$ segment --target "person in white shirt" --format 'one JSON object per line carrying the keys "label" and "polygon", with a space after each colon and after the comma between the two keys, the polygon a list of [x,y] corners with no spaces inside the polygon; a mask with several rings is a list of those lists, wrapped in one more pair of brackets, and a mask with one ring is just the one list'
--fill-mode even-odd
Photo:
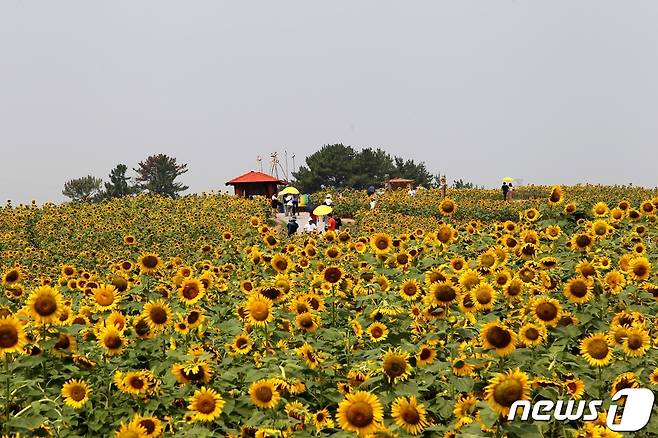
{"label": "person in white shirt", "polygon": [[309,219],[307,224],[304,225],[304,232],[308,233],[312,233],[312,232],[317,230],[317,226],[313,220],[314,219]]}
{"label": "person in white shirt", "polygon": [[333,201],[331,196],[329,193],[325,198],[325,205],[331,206],[333,205]]}

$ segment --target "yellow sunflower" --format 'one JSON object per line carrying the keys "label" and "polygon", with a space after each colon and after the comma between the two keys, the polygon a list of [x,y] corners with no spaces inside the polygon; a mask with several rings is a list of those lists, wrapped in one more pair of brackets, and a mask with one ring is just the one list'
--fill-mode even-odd
{"label": "yellow sunflower", "polygon": [[252,324],[260,326],[264,326],[269,322],[273,321],[274,317],[272,310],[272,301],[259,294],[251,296],[245,305],[248,321]]}
{"label": "yellow sunflower", "polygon": [[171,323],[172,317],[171,307],[163,300],[158,300],[153,302],[149,302],[144,306],[143,315],[152,331],[163,331]]}
{"label": "yellow sunflower", "polygon": [[19,353],[23,353],[23,348],[27,342],[27,337],[24,330],[24,325],[15,316],[11,315],[5,316],[0,318],[0,356],[16,352]]}
{"label": "yellow sunflower", "polygon": [[389,349],[382,357],[382,370],[390,382],[394,383],[394,382],[406,380],[410,375],[413,368],[408,361],[409,357],[409,353],[403,351],[398,348],[392,350]]}
{"label": "yellow sunflower", "polygon": [[530,386],[528,382],[528,376],[518,369],[496,374],[490,381],[485,389],[484,398],[494,410],[504,416],[507,416],[513,403],[519,400],[529,400],[530,390]]}
{"label": "yellow sunflower", "polygon": [[562,307],[558,301],[551,298],[541,297],[533,300],[531,304],[533,316],[540,322],[548,326],[555,326],[560,319],[562,312]]}
{"label": "yellow sunflower", "polygon": [[539,324],[525,323],[519,330],[519,338],[522,343],[527,346],[532,347],[542,344],[546,338],[547,332],[545,326]]}
{"label": "yellow sunflower", "polygon": [[423,432],[429,423],[426,417],[426,411],[424,405],[420,403],[418,403],[416,397],[413,396],[408,398],[404,397],[399,397],[394,400],[391,409],[391,414],[397,426],[403,429],[412,435],[417,435]]}
{"label": "yellow sunflower", "polygon": [[447,197],[443,199],[439,205],[439,211],[440,211],[442,215],[451,216],[456,212],[457,208],[457,206],[455,202],[450,198]]}
{"label": "yellow sunflower", "polygon": [[370,239],[370,245],[376,254],[386,254],[391,251],[392,247],[392,240],[391,236],[385,233],[377,233],[372,235]]}
{"label": "yellow sunflower", "polygon": [[203,387],[195,391],[193,396],[189,400],[189,404],[188,408],[194,413],[193,421],[210,422],[217,418],[221,413],[225,404],[223,399],[214,389],[210,389],[206,387]]}
{"label": "yellow sunflower", "polygon": [[280,395],[274,383],[271,379],[264,379],[256,382],[252,383],[249,389],[249,392],[251,400],[257,407],[267,409],[272,409],[280,402]]}
{"label": "yellow sunflower", "polygon": [[651,265],[647,258],[643,257],[636,257],[630,261],[629,268],[629,274],[631,278],[637,282],[641,282],[647,280],[651,273]]}
{"label": "yellow sunflower", "polygon": [[583,277],[577,277],[569,280],[565,286],[564,291],[565,296],[572,302],[578,304],[582,304],[588,302],[593,296],[593,284],[591,280]]}
{"label": "yellow sunflower", "polygon": [[138,261],[139,268],[142,273],[149,274],[155,273],[163,264],[161,259],[159,258],[157,254],[152,253],[148,253],[141,256]]}
{"label": "yellow sunflower", "polygon": [[71,379],[63,385],[61,392],[63,398],[66,404],[76,409],[79,409],[83,407],[89,399],[90,390],[88,384],[83,380],[79,380]]}
{"label": "yellow sunflower", "polygon": [[178,290],[178,296],[181,302],[186,305],[189,306],[196,304],[199,300],[203,298],[205,294],[205,287],[201,280],[193,278],[188,278],[183,280]]}
{"label": "yellow sunflower", "polygon": [[491,321],[483,326],[480,331],[480,337],[484,349],[495,349],[497,355],[502,356],[506,356],[510,354],[515,350],[516,336],[514,332],[507,328],[497,321]]}
{"label": "yellow sunflower", "polygon": [[344,400],[340,402],[336,416],[339,424],[342,429],[346,431],[356,433],[360,436],[368,435],[383,428],[383,408],[377,396],[368,392],[362,391],[357,391],[346,395]]}
{"label": "yellow sunflower", "polygon": [[161,421],[157,418],[153,416],[148,416],[136,415],[131,423],[143,428],[145,431],[147,437],[158,437],[162,435],[163,429]]}
{"label": "yellow sunflower", "polygon": [[26,307],[31,317],[39,324],[58,324],[60,314],[64,306],[60,292],[51,286],[42,286],[35,289],[29,296],[27,300]]}
{"label": "yellow sunflower", "polygon": [[605,333],[598,333],[593,334],[581,341],[580,346],[580,353],[587,361],[592,366],[604,366],[609,364],[612,359],[612,350],[608,344]]}
{"label": "yellow sunflower", "polygon": [[649,334],[645,330],[638,326],[634,326],[626,331],[626,335],[623,344],[623,349],[625,354],[631,357],[640,357],[646,354],[651,345]]}
{"label": "yellow sunflower", "polygon": [[563,201],[563,191],[561,187],[562,186],[556,185],[551,188],[551,191],[549,195],[548,201],[551,206],[555,206],[561,204]]}
{"label": "yellow sunflower", "polygon": [[418,367],[423,367],[432,364],[437,355],[436,350],[431,346],[427,344],[420,345],[418,353],[416,355],[416,363]]}
{"label": "yellow sunflower", "polygon": [[422,290],[415,279],[406,279],[401,285],[399,291],[399,295],[406,301],[414,301],[418,299],[422,294]]}
{"label": "yellow sunflower", "polygon": [[371,324],[371,325],[367,327],[366,331],[370,337],[374,342],[379,342],[385,340],[387,337],[389,332],[387,326],[380,322],[375,322]]}
{"label": "yellow sunflower", "polygon": [[426,305],[448,305],[456,299],[459,291],[449,279],[445,281],[432,283],[429,288],[429,293],[423,298]]}
{"label": "yellow sunflower", "polygon": [[123,332],[112,326],[106,326],[101,331],[98,337],[98,344],[105,350],[106,354],[113,356],[114,355],[120,355],[126,346],[127,342],[123,335]]}

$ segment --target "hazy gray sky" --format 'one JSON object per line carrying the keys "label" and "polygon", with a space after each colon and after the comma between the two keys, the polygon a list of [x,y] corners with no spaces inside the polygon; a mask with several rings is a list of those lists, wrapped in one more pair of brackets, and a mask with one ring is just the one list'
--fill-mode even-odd
{"label": "hazy gray sky", "polygon": [[190,164],[183,181],[194,191],[225,189],[226,180],[256,166],[256,156],[287,149],[297,162],[323,144],[341,142],[358,147],[381,147],[393,153],[424,161],[431,171],[489,186],[498,186],[500,177],[510,175],[535,183],[628,183],[655,186],[658,151],[658,3],[606,1],[336,1],[328,3],[301,1],[50,1],[36,2],[0,0],[0,199],[60,201],[64,180],[89,174],[105,178],[113,166],[121,162],[133,167],[149,154],[163,152]]}

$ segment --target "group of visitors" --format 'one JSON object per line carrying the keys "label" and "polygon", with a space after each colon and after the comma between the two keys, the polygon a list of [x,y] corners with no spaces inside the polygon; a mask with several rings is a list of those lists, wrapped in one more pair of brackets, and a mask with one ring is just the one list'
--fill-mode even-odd
{"label": "group of visitors", "polygon": [[511,182],[508,184],[507,182],[503,182],[503,184],[501,188],[502,191],[503,201],[512,201],[514,197],[514,188]]}
{"label": "group of visitors", "polygon": [[[285,215],[290,217],[286,227],[289,236],[298,232],[300,226],[297,220],[297,216],[303,211],[308,212],[309,216],[308,222],[302,226],[303,232],[309,233],[333,230],[338,230],[342,225],[342,221],[340,217],[331,212],[327,214],[323,226],[319,226],[319,217],[313,212],[317,206],[310,203],[310,196],[305,193],[300,195],[286,195],[281,203],[276,195],[272,195],[272,208],[276,211],[283,211]],[[327,194],[322,204],[333,207],[334,203],[331,194]]]}

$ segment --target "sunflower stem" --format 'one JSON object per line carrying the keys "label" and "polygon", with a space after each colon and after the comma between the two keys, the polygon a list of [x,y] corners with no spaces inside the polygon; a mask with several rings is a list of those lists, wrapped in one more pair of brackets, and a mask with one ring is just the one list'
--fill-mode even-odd
{"label": "sunflower stem", "polygon": [[265,344],[265,349],[267,350],[269,347],[269,336],[267,324],[264,324],[264,328]]}
{"label": "sunflower stem", "polygon": [[4,366],[5,376],[6,389],[5,398],[5,419],[7,423],[9,422],[10,404],[10,396],[11,398],[10,385],[9,365],[10,357],[9,359],[10,354],[6,352],[5,357],[5,368]]}
{"label": "sunflower stem", "polygon": [[[44,386],[46,386],[47,378],[47,356],[45,350],[42,353],[44,354],[43,367],[43,376]],[[47,327],[45,323],[44,323],[42,327],[42,332],[43,342],[45,342],[47,337]]]}
{"label": "sunflower stem", "polygon": [[332,303],[332,328],[335,327],[336,315],[336,297],[333,283],[331,287]]}

